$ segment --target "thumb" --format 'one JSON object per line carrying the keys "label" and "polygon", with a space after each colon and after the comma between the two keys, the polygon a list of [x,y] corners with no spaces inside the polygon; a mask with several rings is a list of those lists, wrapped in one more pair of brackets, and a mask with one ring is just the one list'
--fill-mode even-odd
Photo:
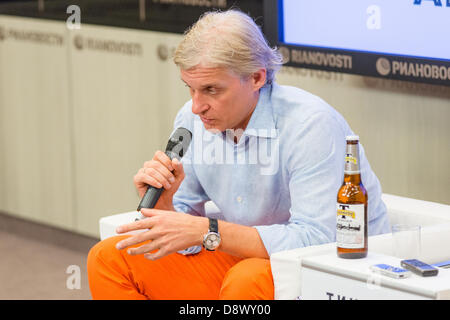
{"label": "thumb", "polygon": [[176,177],[184,177],[184,171],[183,164],[176,158],[175,157],[172,161],[172,164],[174,168],[174,172],[173,172]]}

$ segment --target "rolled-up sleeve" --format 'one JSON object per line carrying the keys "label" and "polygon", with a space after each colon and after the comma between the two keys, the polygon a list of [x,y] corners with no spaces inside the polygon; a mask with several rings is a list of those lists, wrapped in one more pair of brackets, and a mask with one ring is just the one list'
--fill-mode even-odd
{"label": "rolled-up sleeve", "polygon": [[342,182],[344,168],[345,146],[345,133],[333,116],[327,113],[317,113],[304,122],[298,125],[299,130],[287,137],[284,145],[291,145],[283,150],[286,160],[286,170],[289,177],[289,190],[291,203],[289,220],[284,224],[275,224],[255,227],[258,231],[269,255],[275,252],[331,242],[335,240],[335,221],[337,193]]}

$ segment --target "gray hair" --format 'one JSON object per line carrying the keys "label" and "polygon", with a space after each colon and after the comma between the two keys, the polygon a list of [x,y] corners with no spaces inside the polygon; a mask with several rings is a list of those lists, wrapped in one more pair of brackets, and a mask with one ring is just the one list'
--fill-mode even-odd
{"label": "gray hair", "polygon": [[271,48],[261,31],[260,27],[247,15],[235,9],[222,12],[216,11],[204,13],[198,21],[185,32],[183,39],[175,51],[173,59],[175,64],[184,70],[200,65],[204,67],[226,67],[244,79],[260,69],[267,69],[266,84],[271,84],[277,72],[283,63],[283,59],[277,48]]}

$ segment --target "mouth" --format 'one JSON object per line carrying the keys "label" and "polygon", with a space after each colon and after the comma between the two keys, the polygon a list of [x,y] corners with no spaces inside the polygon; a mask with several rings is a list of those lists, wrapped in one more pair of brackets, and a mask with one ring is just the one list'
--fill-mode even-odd
{"label": "mouth", "polygon": [[200,117],[202,121],[203,122],[207,124],[212,124],[210,123],[214,122],[214,119],[211,119],[201,116]]}

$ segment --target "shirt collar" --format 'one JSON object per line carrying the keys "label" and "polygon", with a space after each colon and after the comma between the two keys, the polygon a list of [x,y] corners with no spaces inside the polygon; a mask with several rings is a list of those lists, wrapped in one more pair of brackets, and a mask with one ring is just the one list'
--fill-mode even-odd
{"label": "shirt collar", "polygon": [[[275,138],[278,136],[278,132],[275,126],[275,122],[273,116],[273,112],[271,100],[271,96],[272,90],[275,84],[265,86],[260,89],[260,95],[256,106],[253,112],[246,128],[244,131],[243,136],[252,136],[268,138]],[[209,135],[216,136],[221,136],[224,140],[226,137],[226,131],[222,132],[211,132],[207,130],[202,126],[203,130]]]}
{"label": "shirt collar", "polygon": [[260,89],[260,95],[256,106],[252,114],[248,124],[244,132],[244,135],[256,136],[260,137],[273,138],[277,137],[277,133],[273,116],[273,112],[271,100],[271,96],[273,85],[267,85]]}

